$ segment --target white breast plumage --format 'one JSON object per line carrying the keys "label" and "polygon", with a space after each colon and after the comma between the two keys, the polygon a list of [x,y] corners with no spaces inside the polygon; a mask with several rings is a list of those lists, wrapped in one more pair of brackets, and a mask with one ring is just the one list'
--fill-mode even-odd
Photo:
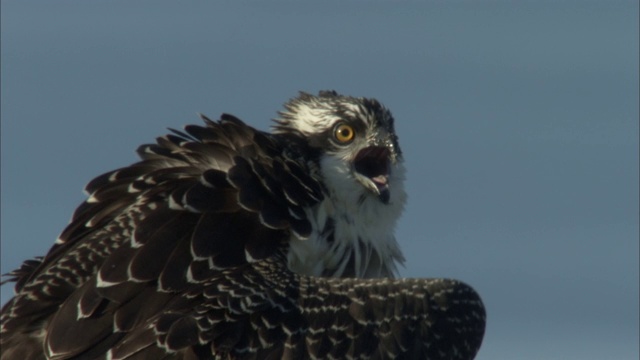
{"label": "white breast plumage", "polygon": [[301,239],[293,234],[288,256],[289,266],[293,271],[303,274],[316,276],[357,277],[371,278],[378,277],[394,277],[397,272],[396,264],[405,261],[394,235],[395,225],[403,209],[406,199],[403,183],[406,170],[401,162],[393,167],[389,180],[391,189],[389,202],[385,204],[367,191],[356,181],[345,166],[332,157],[325,157],[321,163],[322,172],[325,176],[325,184],[328,188],[329,196],[316,206],[306,210],[308,218],[312,220],[312,235],[307,239]]}

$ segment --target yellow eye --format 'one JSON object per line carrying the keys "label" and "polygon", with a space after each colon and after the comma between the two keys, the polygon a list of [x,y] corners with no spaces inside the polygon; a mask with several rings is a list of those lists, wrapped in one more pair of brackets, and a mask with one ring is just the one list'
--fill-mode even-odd
{"label": "yellow eye", "polygon": [[340,143],[345,144],[350,142],[354,139],[355,135],[355,132],[353,128],[349,125],[343,123],[338,125],[337,125],[334,130],[334,136],[336,140]]}

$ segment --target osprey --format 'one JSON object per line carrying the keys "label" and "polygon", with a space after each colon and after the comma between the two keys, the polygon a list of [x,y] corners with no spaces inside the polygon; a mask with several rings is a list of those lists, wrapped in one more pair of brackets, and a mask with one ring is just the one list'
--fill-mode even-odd
{"label": "osprey", "polygon": [[259,131],[224,113],[217,122],[203,116],[204,126],[189,125],[137,150],[142,161],[95,178],[85,188],[90,197],[76,209],[72,219],[45,257],[27,261],[7,279],[15,282],[16,295],[1,310],[1,359],[472,359],[480,347],[485,327],[485,311],[479,296],[471,287],[453,279],[392,279],[403,258],[393,234],[395,223],[402,211],[406,197],[403,186],[405,171],[391,113],[376,100],[338,95],[335,91],[322,91],[317,96],[304,93],[288,102],[270,133]]}

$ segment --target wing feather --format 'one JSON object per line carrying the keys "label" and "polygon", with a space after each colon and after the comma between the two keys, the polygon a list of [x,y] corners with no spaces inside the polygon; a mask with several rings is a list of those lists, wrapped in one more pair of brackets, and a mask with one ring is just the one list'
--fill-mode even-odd
{"label": "wing feather", "polygon": [[[282,141],[253,129],[233,116],[224,115],[216,122],[204,118],[205,126],[189,125],[185,130],[157,138],[157,143],[138,147],[141,162],[98,176],[85,187],[90,196],[75,212],[72,220],[44,259],[28,261],[7,280],[17,281],[17,294],[2,310],[3,333],[17,334],[21,328],[47,327],[52,334],[49,339],[55,348],[77,335],[74,329],[84,333],[84,326],[70,327],[70,323],[80,318],[87,327],[97,326],[99,332],[81,338],[89,342],[102,342],[101,335],[112,330],[115,313],[119,314],[116,329],[129,329],[132,325],[122,320],[128,309],[152,288],[159,292],[178,293],[207,279],[212,270],[235,266],[271,255],[287,238],[291,223],[300,221],[289,214],[286,202],[274,202],[274,191],[282,193],[274,180],[260,181],[259,176],[269,176],[274,157],[281,155]],[[229,173],[241,173],[253,181],[236,187],[229,179]],[[253,194],[255,203],[250,209],[240,206],[241,194]],[[72,347],[64,350],[52,350],[60,358],[79,353],[82,349]],[[52,328],[66,326],[63,334]],[[258,164],[259,174],[251,165],[246,164]],[[102,329],[108,324],[109,330]]]}
{"label": "wing feather", "polygon": [[10,275],[17,283],[17,295],[2,308],[2,347],[8,356],[61,359],[255,359],[384,358],[472,359],[479,347],[484,330],[484,309],[478,295],[466,285],[452,280],[327,279],[298,276],[287,269],[286,250],[292,232],[306,238],[311,232],[311,224],[303,208],[317,204],[326,194],[312,164],[294,155],[306,152],[299,143],[284,136],[261,133],[226,113],[217,122],[204,117],[204,126],[191,125],[139,148],[140,162],[99,176],[85,187],[91,197],[78,207],[69,225],[43,260],[30,260]]}

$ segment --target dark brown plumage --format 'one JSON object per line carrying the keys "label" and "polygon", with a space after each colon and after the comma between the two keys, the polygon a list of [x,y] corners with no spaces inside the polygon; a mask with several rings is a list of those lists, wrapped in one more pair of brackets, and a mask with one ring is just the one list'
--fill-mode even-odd
{"label": "dark brown plumage", "polygon": [[481,345],[486,317],[481,300],[470,287],[458,281],[441,279],[366,279],[319,277],[294,273],[287,263],[291,236],[304,240],[318,231],[329,231],[332,221],[319,230],[309,211],[331,195],[319,170],[319,153],[296,133],[273,135],[255,130],[230,115],[223,115],[218,122],[204,118],[205,126],[189,126],[139,148],[140,162],[99,176],[85,187],[91,197],[78,207],[71,222],[45,257],[28,261],[10,276],[16,283],[16,296],[2,308],[2,359],[368,359],[416,358],[439,359],[472,359]]}

